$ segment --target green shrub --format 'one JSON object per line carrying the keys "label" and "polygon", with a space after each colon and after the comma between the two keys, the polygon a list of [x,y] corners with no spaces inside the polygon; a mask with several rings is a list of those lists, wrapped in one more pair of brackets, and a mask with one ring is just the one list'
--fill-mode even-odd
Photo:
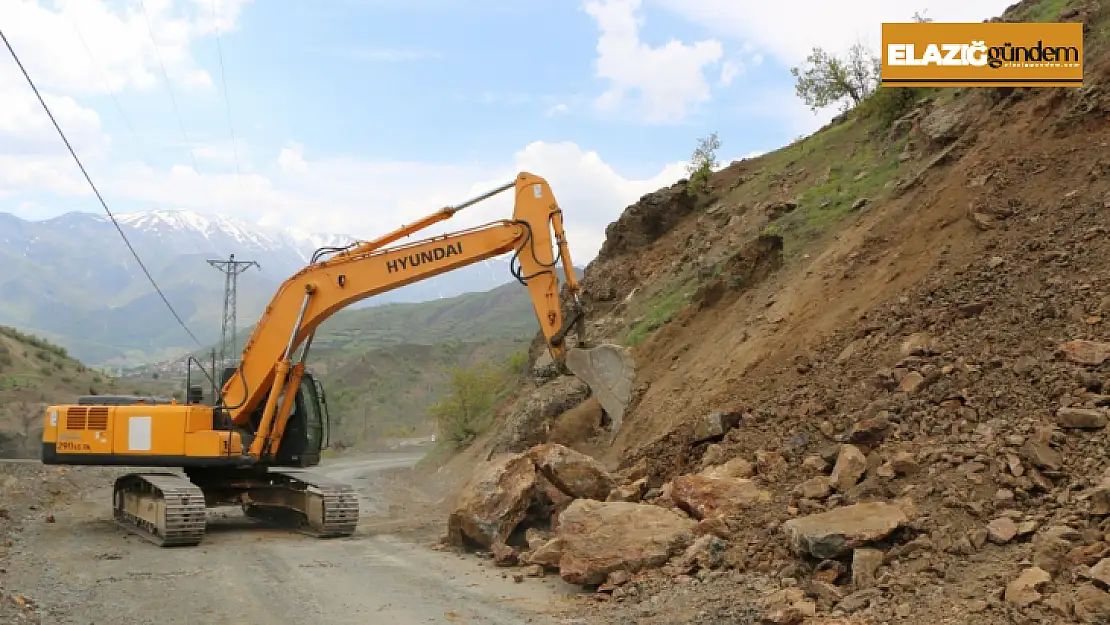
{"label": "green shrub", "polygon": [[466,445],[487,428],[492,421],[493,411],[503,378],[499,372],[486,363],[481,363],[469,368],[452,367],[448,392],[442,399],[429,407],[428,414],[436,421],[443,436],[457,446]]}
{"label": "green shrub", "polygon": [[928,90],[914,87],[881,87],[863,101],[857,111],[860,116],[875,119],[883,129],[888,128],[898,119],[912,110],[917,103],[928,94]]}

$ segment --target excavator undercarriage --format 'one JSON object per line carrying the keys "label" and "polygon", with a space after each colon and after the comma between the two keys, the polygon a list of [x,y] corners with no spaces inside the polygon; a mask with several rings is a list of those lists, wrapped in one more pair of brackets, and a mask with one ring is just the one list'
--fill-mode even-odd
{"label": "excavator undercarriage", "polygon": [[167,472],[136,472],[119,477],[114,484],[114,517],[121,526],[160,546],[189,546],[198,544],[206,533],[206,508],[239,504],[246,515],[267,525],[288,529],[319,538],[344,537],[354,533],[359,517],[359,503],[356,493],[350,485],[301,469],[271,469],[265,470],[213,470],[187,471],[185,475]]}

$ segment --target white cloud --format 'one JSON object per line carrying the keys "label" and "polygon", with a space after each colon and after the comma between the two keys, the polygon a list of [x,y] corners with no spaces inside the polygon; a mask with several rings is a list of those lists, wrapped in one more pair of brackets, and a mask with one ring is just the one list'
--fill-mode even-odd
{"label": "white cloud", "polygon": [[[93,178],[110,204],[123,198],[166,208],[187,208],[202,212],[226,212],[262,223],[316,232],[338,232],[370,239],[449,205],[453,205],[513,179],[518,171],[528,171],[547,178],[563,210],[574,262],[586,263],[594,257],[604,240],[604,228],[644,194],[670,184],[686,175],[684,161],[661,166],[656,174],[638,179],[623,176],[597,154],[572,143],[533,142],[523,147],[508,162],[453,164],[418,162],[373,162],[342,158],[313,158],[300,144],[291,144],[273,157],[270,175],[244,174],[240,180],[233,174],[198,174],[190,167],[180,166],[166,170],[154,170],[138,164],[99,167]],[[58,159],[25,162],[22,168],[7,169],[11,164],[0,158],[0,190],[10,181],[23,190],[45,189],[60,195],[88,196],[89,190],[75,167]],[[451,220],[427,231],[427,235],[512,217],[512,193],[506,193],[461,212]]]}
{"label": "white cloud", "polygon": [[[165,89],[161,69],[163,63],[175,91],[212,87],[212,78],[192,59],[191,46],[196,39],[214,33],[217,26],[224,32],[233,29],[245,0],[176,0],[145,0],[142,6],[98,0],[59,0],[55,4],[37,0],[0,0],[0,24],[19,26],[6,29],[4,33],[76,151],[84,159],[95,159],[105,154],[112,143],[102,129],[100,117],[94,109],[84,106],[75,98],[134,90]],[[39,170],[42,162],[23,162],[20,157],[65,154],[64,145],[19,68],[3,48],[0,66],[0,156],[12,159],[17,171],[0,173],[0,185],[12,185],[21,180],[50,181],[64,189],[68,184]],[[158,45],[156,54],[151,34]]]}
{"label": "white cloud", "polygon": [[[321,156],[297,142],[250,160],[240,142],[241,177],[235,173],[230,142],[190,145],[196,159],[224,165],[220,174],[211,166],[196,172],[187,156],[173,167],[156,167],[128,159],[105,132],[98,112],[81,104],[80,97],[103,94],[108,87],[117,93],[165,89],[144,16],[137,6],[124,10],[111,0],[59,0],[55,6],[43,0],[0,0],[0,24],[20,24],[22,28],[5,30],[111,208],[131,204],[227,213],[264,223],[311,231],[347,233],[368,239],[512,179],[519,170],[546,176],[563,208],[574,262],[589,262],[601,246],[605,227],[639,197],[685,176],[684,163],[659,164],[656,174],[634,178],[618,173],[596,153],[572,143],[532,142],[502,161],[481,163],[379,162]],[[99,213],[99,204],[14,63],[0,63],[0,196],[32,193],[35,201],[11,207],[23,216],[42,217],[53,198],[69,198],[67,206]],[[653,86],[644,70],[613,85],[619,99],[634,88],[643,94],[643,113],[650,119],[675,119],[709,94],[703,69],[721,58],[719,43],[703,42],[690,46],[675,42],[654,50],[638,43],[634,20],[630,31],[620,22],[622,13],[630,18],[639,2],[620,0],[591,4],[602,13],[611,34],[602,37],[606,71],[619,73],[623,63],[645,63],[661,86]],[[183,105],[190,89],[214,83],[192,57],[192,44],[215,29],[208,0],[144,0],[162,58]],[[511,216],[511,193],[471,208],[427,233],[459,229]],[[540,103],[556,115],[581,106],[574,97],[486,93],[484,101],[513,104]],[[218,23],[221,33],[231,29],[245,0],[223,1],[219,4]],[[167,101],[165,113],[170,128],[176,125]],[[81,25],[78,38],[72,24]]]}
{"label": "white cloud", "polygon": [[719,81],[721,85],[726,86],[730,85],[734,78],[743,70],[743,66],[738,61],[725,61],[722,65]]}
{"label": "white cloud", "polygon": [[[242,8],[250,0],[220,0],[216,3],[217,19],[213,21],[211,0],[144,0],[145,12],[137,5],[129,3],[127,10],[108,0],[58,0],[55,10],[38,0],[4,0],[0,5],[0,23],[19,26],[4,31],[32,76],[43,89],[61,89],[73,95],[96,94],[128,88],[148,90],[161,86],[160,56],[171,79],[177,83],[193,86],[212,86],[212,79],[193,59],[189,46],[198,38],[212,34],[217,24],[222,32],[232,29]],[[0,84],[7,89],[16,69],[5,64],[0,75]],[[157,54],[152,39],[157,42]]]}
{"label": "white cloud", "polygon": [[596,21],[601,33],[597,46],[596,74],[610,82],[610,88],[599,97],[596,103],[602,110],[613,111],[625,104],[630,92],[637,92],[641,97],[636,115],[649,123],[681,121],[691,106],[708,101],[711,95],[710,87],[705,75],[706,68],[719,62],[723,55],[722,45],[716,40],[699,41],[689,45],[673,39],[662,46],[654,48],[640,41],[639,34],[641,20],[638,16],[641,0],[590,0],[585,5],[585,11]]}
{"label": "white cloud", "polygon": [[570,108],[567,104],[563,103],[559,103],[549,108],[546,112],[546,116],[551,117],[565,115],[570,112]]}
{"label": "white cloud", "polygon": [[[57,154],[64,149],[64,145],[49,117],[29,86],[25,83],[0,89],[0,154],[36,155]],[[111,144],[109,138],[101,129],[100,117],[96,111],[82,106],[71,97],[43,93],[43,98],[74,148],[80,154],[103,155]]]}
{"label": "white cloud", "polygon": [[[802,62],[814,46],[839,51],[847,49],[857,38],[877,50],[881,42],[881,24],[885,21],[909,21],[920,5],[882,0],[848,0],[837,2],[822,0],[789,0],[777,2],[758,2],[739,0],[652,0],[719,35],[753,43],[758,54],[773,56],[783,63],[792,66]],[[929,16],[937,21],[980,21],[1000,14],[1014,0],[935,0],[929,4]]]}

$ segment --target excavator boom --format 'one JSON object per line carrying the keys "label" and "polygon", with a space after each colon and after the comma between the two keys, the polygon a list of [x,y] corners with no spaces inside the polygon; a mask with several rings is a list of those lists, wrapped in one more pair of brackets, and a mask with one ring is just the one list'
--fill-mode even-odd
{"label": "excavator boom", "polygon": [[[185,405],[142,398],[82,398],[77,405],[48,406],[43,431],[43,462],[48,464],[183,467],[185,475],[159,471],[127,473],[115,482],[113,514],[120,524],[160,545],[195,545],[204,536],[206,507],[240,505],[249,517],[293,527],[316,536],[350,536],[358,524],[358,497],[351,486],[303,469],[318,464],[327,438],[327,403],[322,386],[305,366],[314,333],[331,315],[357,301],[512,251],[512,273],[527,289],[551,356],[592,386],[617,425],[629,389],[631,368],[615,346],[602,345],[590,350],[568,350],[564,338],[572,328],[577,331],[578,349],[584,345],[584,321],[578,295],[579,287],[564,234],[561,209],[545,179],[523,171],[513,181],[459,205],[446,208],[371,241],[342,248],[319,249],[312,263],[285,281],[276,292],[244,347],[240,363],[227,377],[213,405],[204,405],[192,387]],[[466,207],[510,190],[516,195],[512,218],[398,245],[400,240],[449,218]],[[556,266],[561,263],[572,308],[562,312]]]}
{"label": "excavator boom", "polygon": [[[378,239],[342,251],[329,259],[314,263],[286,280],[276,293],[245,346],[240,364],[223,386],[223,404],[232,424],[242,427],[257,421],[257,437],[248,452],[254,457],[264,453],[281,434],[283,420],[276,402],[284,386],[295,388],[298,375],[291,359],[298,347],[305,346],[320,324],[334,313],[362,299],[512,251],[519,266],[518,279],[526,285],[533,303],[536,316],[554,358],[561,360],[564,354],[563,339],[566,330],[559,300],[559,281],[554,267],[561,259],[570,293],[576,303],[578,285],[564,235],[560,208],[547,182],[539,176],[521,172],[514,181],[459,206],[446,208],[412,225],[401,228]],[[451,216],[461,209],[511,188],[515,194],[514,218],[394,247],[383,247]],[[571,321],[580,318],[580,310],[574,309]]]}

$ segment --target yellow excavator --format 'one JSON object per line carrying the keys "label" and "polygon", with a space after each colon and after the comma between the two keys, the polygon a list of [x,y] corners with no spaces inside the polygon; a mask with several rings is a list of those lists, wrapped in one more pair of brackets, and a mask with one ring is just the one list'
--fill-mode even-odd
{"label": "yellow excavator", "polygon": [[[563,229],[562,213],[545,179],[523,171],[515,180],[458,205],[445,208],[372,241],[318,250],[311,263],[282,283],[245,344],[239,364],[224,371],[221,385],[210,406],[204,403],[202,388],[188,384],[185,403],[128,396],[86,396],[73,405],[53,405],[46,408],[42,456],[44,464],[182,468],[184,474],[167,471],[130,472],[115,480],[112,511],[118,524],[160,546],[197,545],[205,535],[207,507],[238,505],[251,517],[320,537],[350,536],[359,519],[359,502],[352,486],[305,469],[319,464],[329,421],[323,386],[304,368],[315,331],[330,315],[359,300],[512,251],[512,273],[528,290],[552,359],[566,367],[566,335],[574,329],[578,349],[585,350],[585,322],[578,294],[579,289]],[[513,218],[393,247],[385,246],[451,217],[460,210],[510,189],[516,191]],[[563,315],[555,267],[561,259],[572,310]]]}

